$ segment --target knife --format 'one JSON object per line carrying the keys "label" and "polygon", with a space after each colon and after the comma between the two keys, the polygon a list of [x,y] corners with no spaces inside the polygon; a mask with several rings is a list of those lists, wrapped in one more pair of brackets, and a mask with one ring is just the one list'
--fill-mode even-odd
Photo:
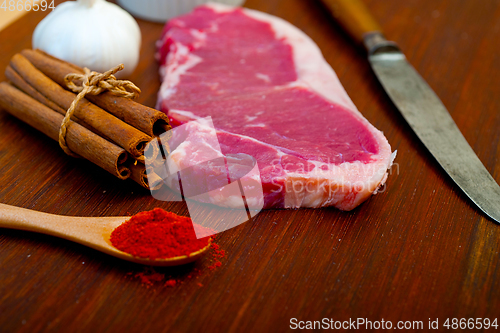
{"label": "knife", "polygon": [[333,16],[350,35],[357,42],[365,47],[368,53],[368,59],[376,76],[392,101],[421,141],[452,179],[473,202],[488,216],[500,224],[500,187],[486,169],[466,140],[439,98],[425,81],[410,64],[395,42],[385,40],[380,27],[361,0],[322,0]]}

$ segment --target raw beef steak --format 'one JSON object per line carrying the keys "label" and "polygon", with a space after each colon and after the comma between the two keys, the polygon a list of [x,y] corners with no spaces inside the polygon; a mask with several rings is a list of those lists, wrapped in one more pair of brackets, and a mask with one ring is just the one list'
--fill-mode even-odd
{"label": "raw beef steak", "polygon": [[[257,160],[264,193],[264,208],[289,208],[334,206],[343,210],[351,210],[364,201],[384,183],[392,161],[391,148],[383,134],[371,125],[358,111],[343,88],[334,72],[324,59],[317,45],[301,31],[281,19],[252,10],[210,4],[197,8],[189,14],[173,19],[166,25],[159,44],[160,71],[163,82],[159,93],[158,108],[166,112],[175,126],[211,115],[223,154],[245,154],[253,156]],[[196,154],[178,154],[185,159],[196,159]],[[178,163],[193,165],[192,161]],[[216,198],[212,203],[221,204]]]}

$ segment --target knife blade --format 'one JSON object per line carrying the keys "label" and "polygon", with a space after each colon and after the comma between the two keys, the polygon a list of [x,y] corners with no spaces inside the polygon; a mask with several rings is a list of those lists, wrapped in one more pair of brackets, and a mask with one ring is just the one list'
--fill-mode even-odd
{"label": "knife blade", "polygon": [[380,28],[367,9],[360,0],[323,0],[334,16],[354,39],[363,44],[368,52],[368,59],[376,76],[389,97],[421,141],[457,185],[484,213],[496,222],[500,224],[500,187],[479,159],[462,134],[442,102],[432,89],[411,65],[399,48],[396,43],[386,40],[381,32]]}

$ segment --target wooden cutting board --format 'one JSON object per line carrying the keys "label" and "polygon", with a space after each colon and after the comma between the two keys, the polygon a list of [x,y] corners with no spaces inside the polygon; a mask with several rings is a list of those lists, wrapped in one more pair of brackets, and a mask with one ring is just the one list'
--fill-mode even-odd
{"label": "wooden cutting board", "polygon": [[[238,331],[272,332],[289,330],[292,317],[298,321],[330,319],[344,321],[365,318],[372,321],[421,321],[425,328],[438,317],[440,329],[447,318],[495,318],[500,315],[500,227],[483,216],[458,189],[418,141],[376,81],[364,56],[337,27],[320,4],[311,0],[248,0],[245,6],[285,18],[306,32],[320,47],[356,105],[370,122],[384,132],[398,156],[385,190],[350,213],[331,209],[270,210],[262,212],[252,221],[220,234],[217,241],[226,252],[220,268],[208,270],[213,260],[209,257],[193,265],[157,271],[179,281],[173,288],[160,282],[145,286],[135,275],[144,271],[143,267],[120,261],[79,245],[52,237],[13,230],[0,230],[0,330],[5,332],[20,331],[106,332],[123,331]],[[388,36],[398,42],[411,62],[441,98],[472,147],[496,180],[500,182],[500,1],[435,0],[365,0]],[[97,166],[67,157],[54,141],[0,110],[0,202],[50,213],[93,216],[128,215],[158,207],[187,215],[186,204],[155,201],[144,189],[131,182],[115,180]],[[159,86],[158,66],[154,59],[155,43],[162,29],[162,24],[139,21],[143,34],[141,61],[132,79],[143,91],[139,102],[154,107]],[[36,25],[47,13],[31,12],[0,32],[0,67],[3,71],[12,55],[31,46],[31,35]]]}

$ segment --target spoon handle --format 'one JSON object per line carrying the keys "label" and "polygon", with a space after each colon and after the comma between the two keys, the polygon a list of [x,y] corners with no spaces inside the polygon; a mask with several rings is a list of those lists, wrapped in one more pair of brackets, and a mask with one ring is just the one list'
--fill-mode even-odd
{"label": "spoon handle", "polygon": [[14,229],[36,232],[50,235],[74,241],[85,245],[94,244],[100,239],[104,241],[106,234],[109,235],[116,226],[123,222],[125,218],[121,217],[115,218],[96,218],[63,216],[50,214],[4,204],[0,204],[0,227]]}
{"label": "spoon handle", "polygon": [[60,216],[40,212],[4,204],[0,204],[0,227],[46,233],[50,232],[52,230],[55,232],[59,223],[63,222]]}

